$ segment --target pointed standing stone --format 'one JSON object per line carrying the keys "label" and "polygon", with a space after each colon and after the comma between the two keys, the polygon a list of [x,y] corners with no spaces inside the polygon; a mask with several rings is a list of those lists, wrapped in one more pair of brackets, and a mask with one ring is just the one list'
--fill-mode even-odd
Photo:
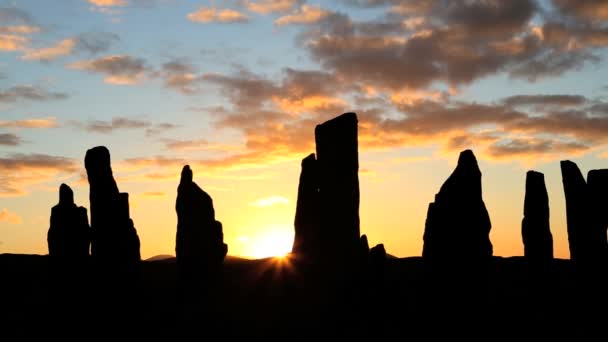
{"label": "pointed standing stone", "polygon": [[436,260],[447,261],[455,257],[461,257],[472,260],[483,260],[492,256],[493,251],[489,236],[491,225],[490,219],[482,197],[481,173],[472,150],[466,150],[460,153],[457,167],[442,186],[433,203],[429,204],[424,235],[423,257],[428,260]]}
{"label": "pointed standing stone", "polygon": [[292,253],[300,257],[314,259],[317,257],[319,242],[320,244],[321,233],[319,225],[319,190],[318,181],[317,162],[314,154],[311,154],[303,159],[301,165],[301,172],[299,181],[297,202],[294,226],[295,226],[295,233]]}
{"label": "pointed standing stone", "polygon": [[553,243],[549,219],[550,212],[549,205],[549,201],[543,174],[535,171],[528,171],[526,177],[526,190],[524,204],[524,217],[522,221],[522,235],[524,246],[524,254],[529,260],[539,262],[548,261],[553,259]]}
{"label": "pointed standing stone", "polygon": [[215,272],[220,268],[227,253],[228,246],[223,242],[223,234],[221,222],[215,220],[215,215],[212,198],[193,181],[192,171],[187,164],[182,171],[180,183],[177,190],[176,209],[178,220],[176,238],[176,253],[180,277],[188,279],[197,279]]}

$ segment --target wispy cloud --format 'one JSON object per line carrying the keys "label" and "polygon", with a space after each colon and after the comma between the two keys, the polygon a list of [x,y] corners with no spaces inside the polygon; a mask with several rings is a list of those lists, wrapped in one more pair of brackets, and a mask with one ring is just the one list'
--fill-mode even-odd
{"label": "wispy cloud", "polygon": [[3,102],[7,103],[10,102],[15,102],[19,100],[41,101],[56,100],[66,99],[69,96],[65,93],[49,91],[41,86],[35,85],[17,85],[11,87],[4,90],[0,89],[0,103]]}
{"label": "wispy cloud", "polygon": [[303,5],[298,9],[291,13],[281,17],[274,21],[277,26],[281,26],[293,24],[312,24],[316,23],[329,16],[330,12],[321,8],[318,6],[307,5]]}
{"label": "wispy cloud", "polygon": [[78,61],[67,65],[68,68],[88,71],[91,73],[99,73],[104,75],[104,82],[111,84],[124,85],[132,85],[141,82],[145,77],[145,73],[149,71],[144,59],[125,55],[110,55],[101,58],[90,60]]}
{"label": "wispy cloud", "polygon": [[54,128],[59,127],[55,117],[49,117],[47,118],[24,119],[16,120],[0,120],[0,128]]}
{"label": "wispy cloud", "polygon": [[250,203],[250,205],[258,207],[267,207],[277,205],[285,205],[289,203],[288,199],[282,196],[273,195],[268,197],[258,199]]}
{"label": "wispy cloud", "polygon": [[221,23],[226,23],[245,22],[249,20],[248,16],[243,13],[232,9],[221,9],[209,7],[201,7],[194,12],[187,14],[187,19],[193,22],[206,23],[216,22]]}
{"label": "wispy cloud", "polygon": [[255,0],[253,1],[249,0],[245,0],[245,5],[248,10],[255,13],[264,14],[286,12],[293,8],[295,6],[304,1],[300,0]]}
{"label": "wispy cloud", "polygon": [[12,133],[0,133],[0,146],[16,146],[21,144],[22,143],[22,139],[18,136]]}
{"label": "wispy cloud", "polygon": [[79,166],[73,159],[64,157],[41,154],[12,154],[5,157],[0,157],[0,196],[21,196],[27,194],[27,188],[31,185],[38,184],[55,179],[59,176],[77,175]]}
{"label": "wispy cloud", "polygon": [[73,38],[69,38],[61,41],[54,45],[50,47],[43,48],[37,49],[27,49],[21,59],[26,60],[51,61],[63,56],[70,55],[74,49],[77,44],[77,40]]}
{"label": "wispy cloud", "polygon": [[107,7],[124,6],[128,5],[128,1],[124,0],[86,0],[90,3],[96,6],[103,7]]}
{"label": "wispy cloud", "polygon": [[10,211],[6,208],[3,208],[0,212],[0,223],[5,222],[9,224],[17,225],[22,223],[22,218],[18,215],[17,214]]}
{"label": "wispy cloud", "polygon": [[74,126],[90,132],[105,134],[109,134],[118,130],[122,130],[145,129],[146,136],[152,136],[177,127],[176,125],[169,123],[154,123],[150,121],[141,119],[133,119],[125,117],[115,117],[108,121],[99,120],[81,121],[70,121],[70,124]]}

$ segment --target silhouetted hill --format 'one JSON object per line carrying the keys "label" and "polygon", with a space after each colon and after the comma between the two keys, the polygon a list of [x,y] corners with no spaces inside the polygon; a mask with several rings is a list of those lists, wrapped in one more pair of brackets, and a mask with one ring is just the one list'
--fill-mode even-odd
{"label": "silhouetted hill", "polygon": [[[553,259],[542,273],[531,272],[524,257],[503,258],[493,257],[482,280],[481,292],[475,293],[475,306],[454,306],[463,301],[459,285],[468,279],[450,278],[438,283],[429,283],[435,280],[421,257],[387,259],[385,281],[368,288],[355,286],[352,294],[329,294],[343,299],[328,305],[321,288],[300,276],[300,272],[282,259],[269,258],[252,260],[226,257],[220,279],[215,304],[209,304],[199,322],[202,336],[212,332],[219,333],[226,339],[246,340],[302,340],[321,337],[368,338],[375,340],[425,340],[445,336],[482,336],[486,333],[500,334],[501,338],[528,336],[585,338],[599,333],[587,324],[586,303],[578,302],[576,289],[579,284],[569,260]],[[45,323],[49,314],[48,256],[1,254],[0,261],[4,296],[2,307],[3,336],[26,339],[46,336]],[[139,306],[131,326],[140,338],[178,338],[180,317],[176,299],[177,269],[174,258],[142,262]],[[334,321],[324,321],[319,314],[319,310],[328,310],[336,315]],[[482,315],[470,316],[473,309],[481,310]],[[593,314],[606,319],[605,310]],[[472,325],[468,319],[482,317]],[[85,280],[82,287],[91,286]]]}

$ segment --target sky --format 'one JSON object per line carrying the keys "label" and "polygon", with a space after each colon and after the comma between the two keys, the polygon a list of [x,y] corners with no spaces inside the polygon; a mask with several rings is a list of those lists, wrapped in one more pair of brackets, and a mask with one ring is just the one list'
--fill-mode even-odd
{"label": "sky", "polygon": [[60,183],[72,186],[77,204],[89,207],[84,155],[89,148],[104,144],[111,152],[113,170],[120,190],[130,194],[131,214],[140,238],[142,258],[174,253],[176,224],[175,200],[181,167],[190,164],[196,181],[213,198],[217,219],[222,222],[230,256],[260,257],[287,252],[291,248],[300,161],[314,150],[314,126],[346,111],[358,113],[362,233],[367,235],[371,244],[384,243],[388,253],[401,257],[421,255],[427,206],[455,166],[460,150],[473,149],[483,174],[483,195],[492,223],[491,238],[496,256],[522,255],[521,227],[526,170],[544,172],[550,201],[555,257],[568,258],[565,206],[559,160],[573,159],[585,175],[589,170],[608,167],[608,2],[601,0],[417,0],[347,0],[325,1],[273,0],[196,1],[176,0],[88,0],[0,1],[0,253],[46,254],[50,210],[57,202]]}

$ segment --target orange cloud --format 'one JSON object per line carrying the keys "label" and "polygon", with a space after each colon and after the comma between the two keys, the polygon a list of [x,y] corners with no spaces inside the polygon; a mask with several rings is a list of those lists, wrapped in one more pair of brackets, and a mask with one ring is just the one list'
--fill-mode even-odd
{"label": "orange cloud", "polygon": [[317,6],[302,5],[300,8],[289,14],[281,17],[274,21],[277,26],[281,26],[293,24],[311,24],[316,23],[327,17],[331,13]]}
{"label": "orange cloud", "polygon": [[3,208],[0,212],[0,222],[5,222],[11,224],[17,225],[22,223],[22,220],[20,216],[12,212],[5,208]]}
{"label": "orange cloud", "polygon": [[248,17],[244,14],[238,11],[230,9],[219,9],[207,7],[200,7],[197,11],[187,14],[188,20],[195,22],[206,23],[210,23],[214,22],[225,23],[244,22],[248,21]]}
{"label": "orange cloud", "polygon": [[0,128],[54,128],[58,127],[56,120],[56,118],[52,117],[47,118],[33,119],[26,119],[9,121],[7,120],[0,120]]}
{"label": "orange cloud", "polygon": [[104,7],[125,6],[129,3],[125,0],[86,0],[90,3],[96,6]]}
{"label": "orange cloud", "polygon": [[261,14],[265,14],[279,12],[286,12],[302,1],[298,0],[260,0],[258,1],[246,1],[245,6],[249,11]]}
{"label": "orange cloud", "polygon": [[14,25],[12,26],[8,26],[0,27],[0,34],[29,34],[36,33],[40,32],[40,27],[31,25]]}
{"label": "orange cloud", "polygon": [[28,37],[21,36],[12,34],[0,34],[0,51],[20,51],[25,50],[30,41]]}
{"label": "orange cloud", "polygon": [[26,195],[28,186],[39,184],[62,177],[74,176],[78,174],[79,167],[75,161],[71,159],[63,157],[40,154],[13,154],[6,157],[0,157],[0,196],[17,196]]}
{"label": "orange cloud", "polygon": [[76,45],[76,39],[72,38],[62,40],[55,45],[47,48],[35,49],[27,50],[25,54],[20,59],[27,60],[50,61],[62,56],[70,55]]}

